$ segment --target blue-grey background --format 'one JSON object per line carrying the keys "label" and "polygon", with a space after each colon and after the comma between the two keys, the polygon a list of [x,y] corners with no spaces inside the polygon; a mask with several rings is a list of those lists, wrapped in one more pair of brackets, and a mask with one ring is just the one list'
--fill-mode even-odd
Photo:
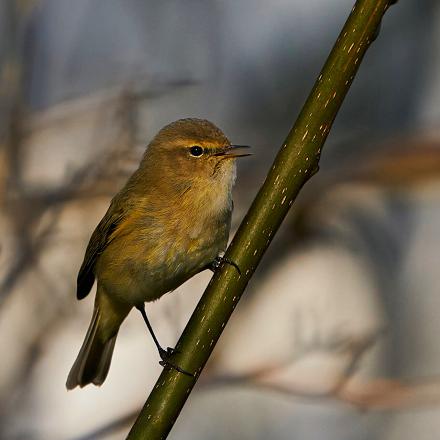
{"label": "blue-grey background", "polygon": [[[133,312],[121,333],[108,379],[103,388],[65,391],[63,383],[86,330],[92,305],[74,300],[75,277],[89,236],[108,205],[109,199],[133,170],[148,141],[164,124],[182,117],[204,117],[218,124],[233,142],[252,145],[255,156],[239,164],[234,225],[240,221],[313,84],[353,4],[353,0],[249,0],[231,1],[59,0],[0,1],[0,110],[2,143],[0,153],[0,271],[1,283],[0,324],[0,439],[48,439],[123,438],[158,374],[157,357],[139,318]],[[323,152],[321,168],[292,217],[281,230],[229,326],[207,370],[204,385],[195,391],[172,433],[172,439],[412,439],[437,439],[439,430],[438,387],[434,379],[440,371],[438,275],[440,207],[439,179],[440,65],[440,4],[434,0],[400,0],[385,16],[378,39],[371,46],[341,110]],[[162,340],[172,346],[210,275],[204,274],[148,308]],[[351,375],[361,372],[352,392],[363,390],[363,406],[354,404],[352,394],[334,389],[339,373]],[[354,370],[347,367],[354,352],[372,338],[375,342]],[[220,378],[250,374],[250,385],[224,385]],[[276,365],[275,372],[259,380],[251,374]],[[371,159],[389,150],[386,163]],[[400,161],[409,142],[410,159]]]}

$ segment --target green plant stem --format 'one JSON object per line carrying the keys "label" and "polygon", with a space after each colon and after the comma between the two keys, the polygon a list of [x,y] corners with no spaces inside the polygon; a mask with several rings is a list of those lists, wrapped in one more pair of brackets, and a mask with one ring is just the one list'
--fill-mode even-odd
{"label": "green plant stem", "polygon": [[355,5],[320,74],[300,114],[280,150],[269,172],[265,181],[243,221],[226,253],[226,258],[236,263],[241,268],[241,275],[233,265],[225,264],[213,277],[192,315],[177,344],[178,352],[172,360],[183,369],[197,374],[193,378],[170,369],[164,369],[129,434],[128,440],[148,440],[165,439],[172,427],[252,275],[302,186],[317,171],[321,150],[338,111],[368,47],[377,36],[381,19],[393,0],[358,0]]}

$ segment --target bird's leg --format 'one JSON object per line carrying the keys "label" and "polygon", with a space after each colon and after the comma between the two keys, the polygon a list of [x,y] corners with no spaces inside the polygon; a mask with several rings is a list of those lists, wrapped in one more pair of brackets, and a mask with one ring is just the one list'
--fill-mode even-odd
{"label": "bird's leg", "polygon": [[194,375],[182,369],[170,361],[170,357],[176,352],[173,348],[169,347],[168,346],[166,350],[160,345],[151,325],[147,317],[144,302],[140,305],[136,306],[136,307],[140,312],[158,350],[161,360],[159,363],[161,366],[166,367],[172,368],[181,373],[192,377]]}
{"label": "bird's leg", "polygon": [[144,304],[141,305],[136,307],[140,312],[148,329],[161,356],[166,353],[167,354],[171,355],[173,353],[173,349],[169,346],[166,351],[162,348],[155,334],[146,314],[145,308]]}
{"label": "bird's leg", "polygon": [[241,276],[241,271],[238,265],[234,262],[228,259],[227,259],[223,256],[218,256],[206,267],[214,272],[215,272],[224,264],[226,263],[234,267]]}

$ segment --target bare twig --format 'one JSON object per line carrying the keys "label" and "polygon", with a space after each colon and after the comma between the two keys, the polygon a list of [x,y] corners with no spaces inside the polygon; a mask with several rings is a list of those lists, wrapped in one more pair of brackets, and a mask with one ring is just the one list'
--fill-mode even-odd
{"label": "bare twig", "polygon": [[317,170],[321,151],[336,115],[353,80],[362,59],[371,42],[377,37],[380,23],[385,12],[392,3],[390,0],[358,0],[355,5],[320,75],[296,122],[279,152],[264,183],[226,253],[225,257],[240,266],[241,275],[232,267],[225,266],[215,274],[186,327],[177,345],[175,360],[184,370],[195,372],[194,378],[169,369],[164,369],[127,438],[131,440],[146,439],[152,440],[165,438],[171,429],[196,381],[244,290],[272,239],[301,188]]}

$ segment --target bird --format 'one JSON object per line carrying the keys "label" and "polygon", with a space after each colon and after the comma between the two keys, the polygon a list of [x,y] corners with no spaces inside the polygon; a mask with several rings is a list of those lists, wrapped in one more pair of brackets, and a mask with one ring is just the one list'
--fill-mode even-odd
{"label": "bird", "polygon": [[80,351],[68,375],[65,387],[69,390],[90,384],[101,385],[107,377],[119,328],[133,307],[140,311],[161,357],[161,365],[173,368],[185,374],[190,374],[171,362],[173,348],[162,349],[147,318],[145,303],[157,300],[166,293],[172,291],[194,275],[206,269],[216,270],[225,261],[221,258],[228,241],[233,207],[232,190],[236,177],[236,158],[250,155],[243,145],[233,145],[217,126],[205,119],[187,118],[178,120],[163,127],[149,143],[137,169],[124,186],[113,198],[107,211],[90,238],[77,279],[77,297],[80,301],[89,294],[96,280],[97,285],[92,318]]}

